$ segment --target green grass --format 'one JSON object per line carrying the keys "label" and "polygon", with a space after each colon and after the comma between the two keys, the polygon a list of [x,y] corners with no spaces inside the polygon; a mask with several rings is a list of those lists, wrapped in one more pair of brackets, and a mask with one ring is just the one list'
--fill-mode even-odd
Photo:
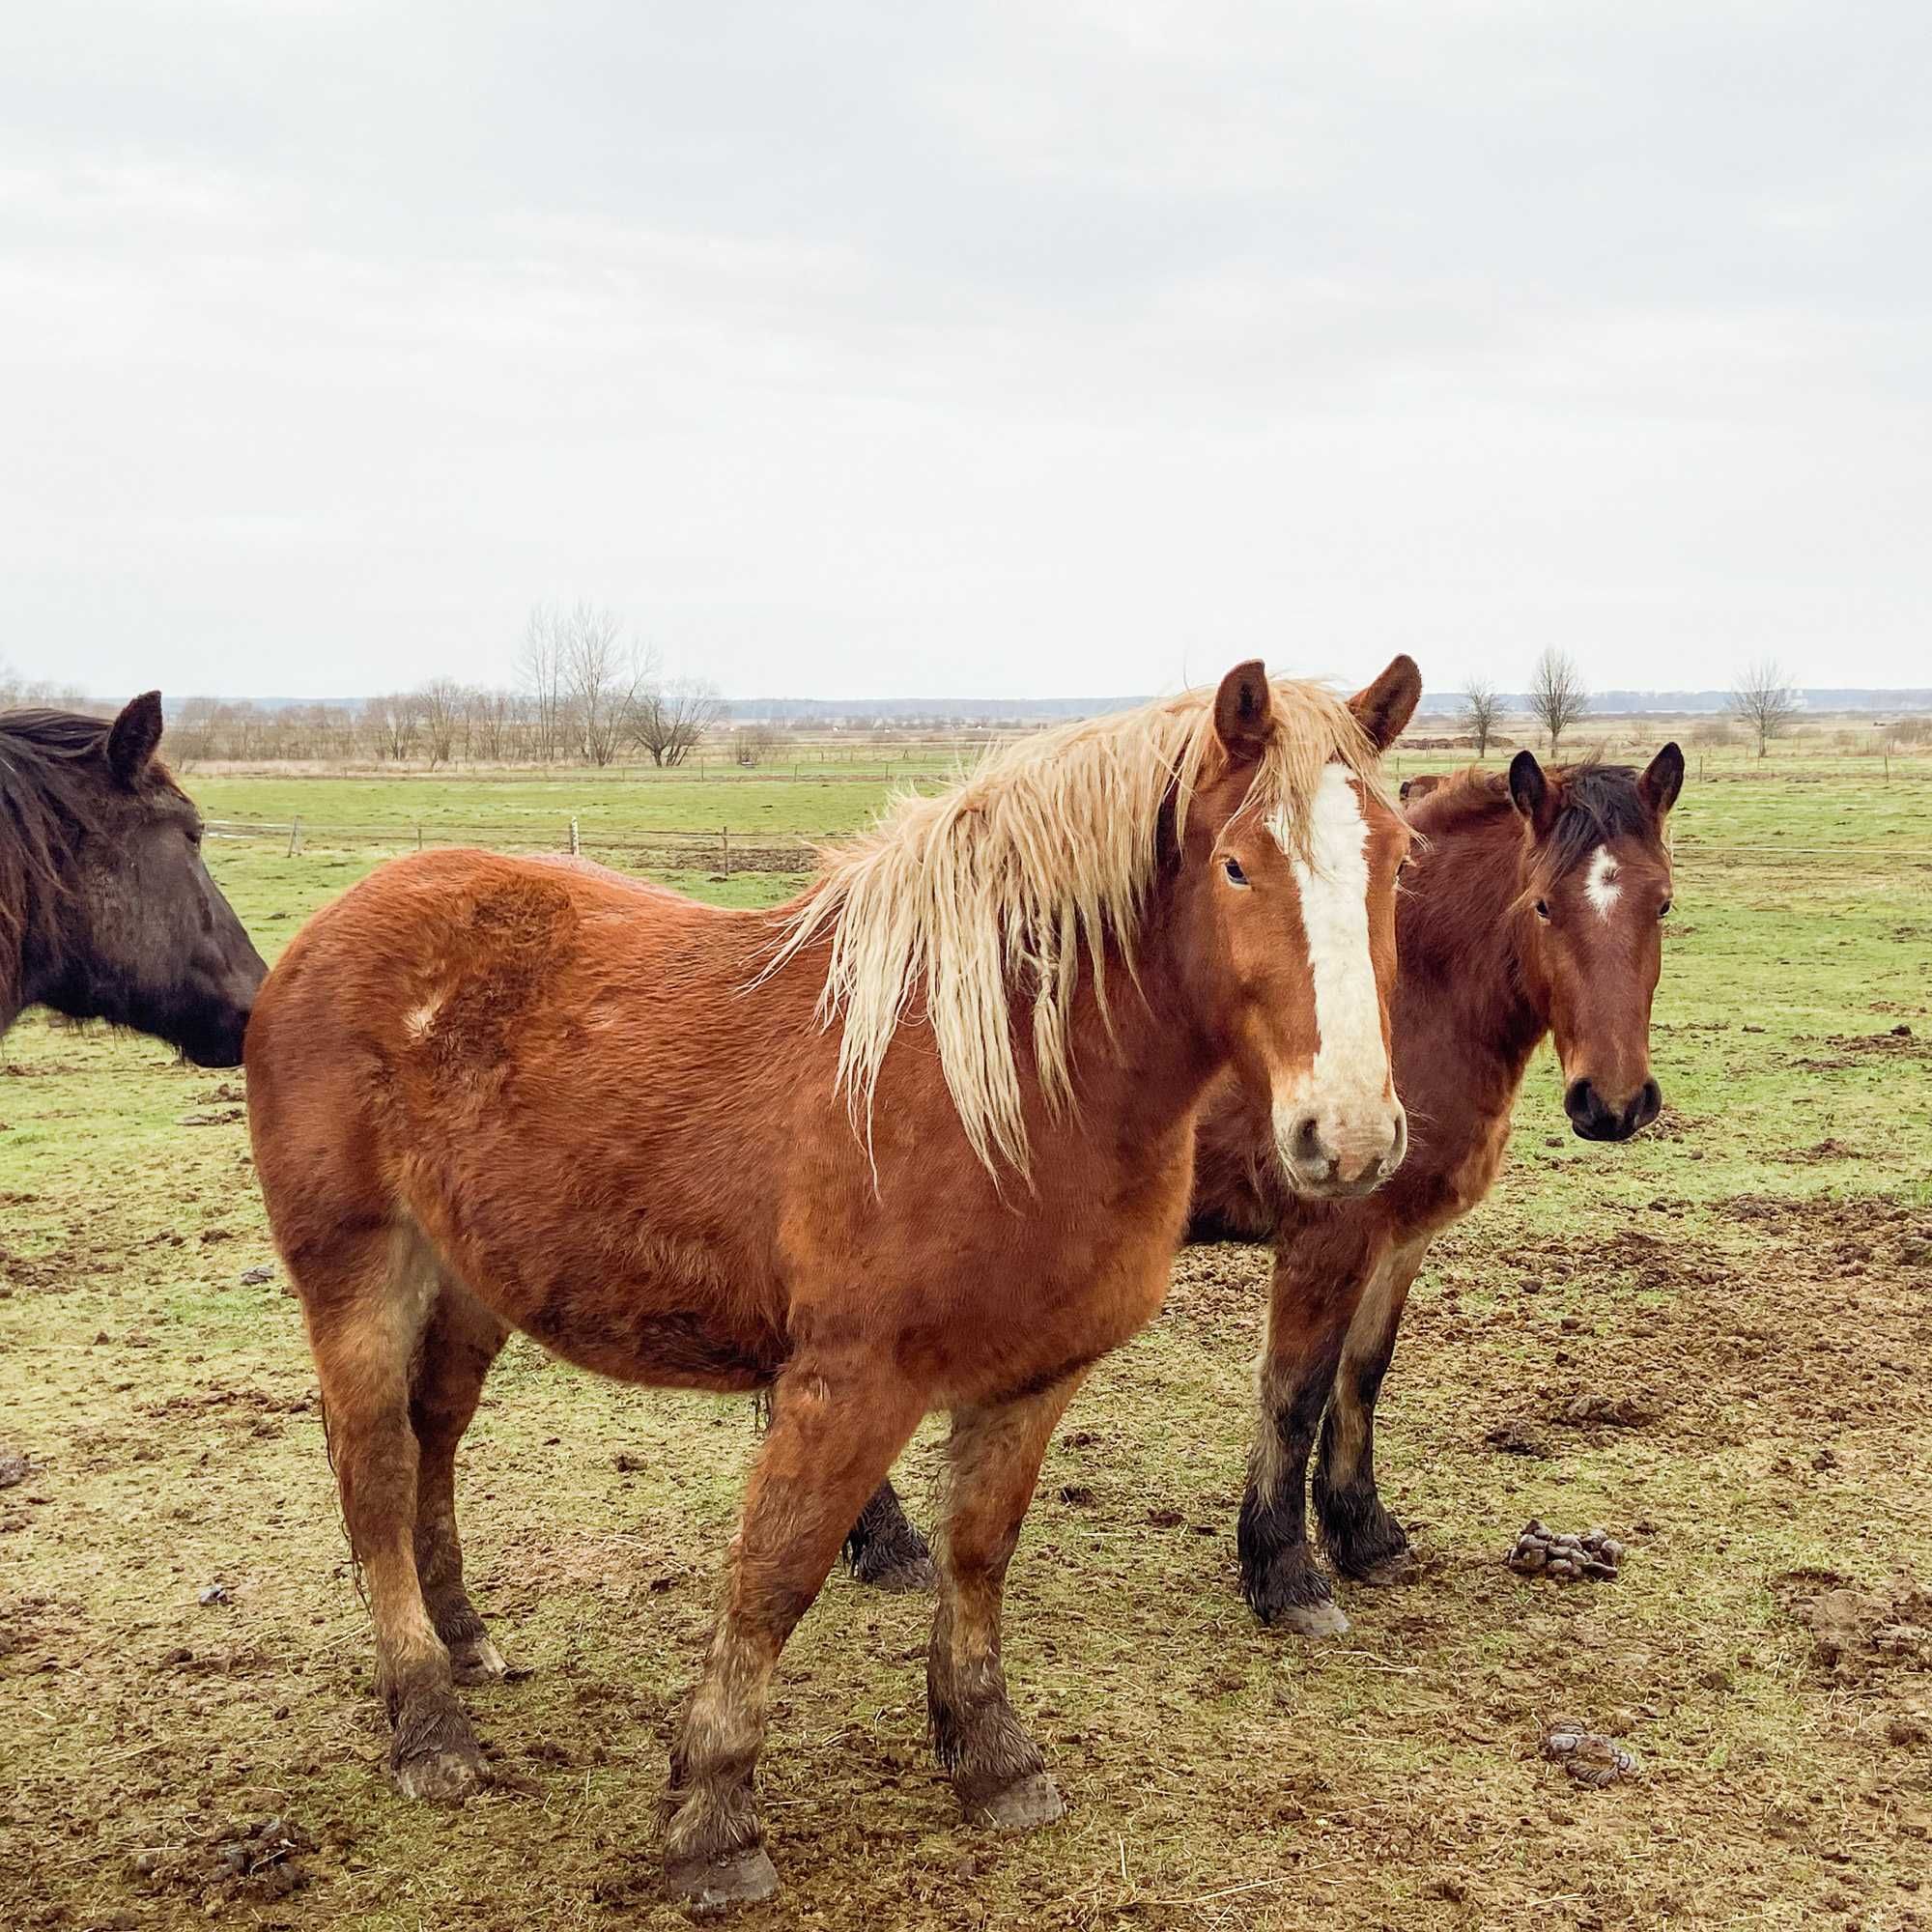
{"label": "green grass", "polygon": [[[1932,1775],[1924,1650],[1830,1670],[1793,1611],[1796,1572],[1825,1571],[1879,1597],[1932,1575],[1932,1410],[1922,1385],[1932,1327],[1919,1242],[1932,1237],[1932,786],[1854,763],[1776,761],[1770,774],[1692,782],[1679,810],[1677,895],[1652,1048],[1669,1112],[1629,1147],[1589,1147],[1566,1133],[1547,1055],[1525,1088],[1512,1159],[1492,1202],[1438,1245],[1418,1289],[1383,1410],[1382,1480],[1434,1567],[1406,1591],[1342,1590],[1354,1632],[1323,1649],[1257,1629],[1235,1593],[1233,1541],[1267,1262],[1245,1249],[1183,1254],[1164,1317],[1096,1375],[1053,1448],[1014,1571],[1007,1650],[1017,1700],[1072,1802],[1065,1826],[1018,1843],[966,1831],[921,1744],[925,1605],[834,1581],[785,1656],[763,1774],[788,1924],[1286,1926],[1333,1919],[1400,1925],[1910,1924],[1922,1913]],[[748,1406],[600,1384],[513,1344],[469,1440],[463,1491],[472,1578],[503,1646],[537,1674],[470,1700],[507,1785],[455,1816],[408,1810],[384,1791],[365,1621],[350,1581],[295,1303],[241,1274],[272,1259],[234,1097],[240,1079],[186,1070],[151,1043],[30,1020],[7,1039],[0,1102],[0,1439],[37,1463],[0,1501],[0,1925],[191,1924],[208,1917],[372,1929],[678,1923],[653,1900],[653,1808],[753,1441]],[[713,810],[715,780],[627,785],[569,781],[208,780],[194,786],[209,812],[480,829],[509,844],[575,811],[615,845],[661,814]],[[214,845],[210,863],[270,958],[304,917],[380,862],[376,842],[288,855],[267,841]],[[1627,1534],[1634,1553],[1615,1586],[1567,1592],[1512,1578],[1495,1555],[1528,1515]],[[198,1844],[225,1822],[277,1815],[303,1827],[312,1888],[287,1902],[226,1895]],[[1583,1794],[1536,1757],[1539,1729],[1559,1711],[1624,1731],[1647,1767],[1642,1785]],[[780,832],[838,830],[866,816],[884,785],[744,785]],[[1635,1401],[1641,1427],[1587,1431],[1558,1420],[1573,1393],[1607,1388]],[[675,882],[705,895],[767,903],[795,879],[690,869]],[[1485,1438],[1508,1421],[1541,1440],[1542,1458],[1498,1455]],[[916,1512],[932,1467],[929,1430],[907,1458]],[[202,1607],[196,1590],[219,1577],[233,1603]]]}

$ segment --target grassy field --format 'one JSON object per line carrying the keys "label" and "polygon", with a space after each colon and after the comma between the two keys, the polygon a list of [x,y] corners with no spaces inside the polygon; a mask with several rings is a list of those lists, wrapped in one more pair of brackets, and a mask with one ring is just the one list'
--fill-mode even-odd
{"label": "grassy field", "polygon": [[[1932,780],[1861,760],[1779,761],[1762,778],[1736,760],[1687,791],[1653,1059],[1668,1106],[1657,1128],[1622,1149],[1571,1139],[1548,1059],[1531,1072],[1509,1173],[1487,1208],[1440,1245],[1418,1290],[1384,1407],[1383,1482],[1427,1557],[1421,1580],[1396,1591],[1342,1590],[1355,1629],[1324,1649],[1257,1628],[1235,1592],[1234,1541],[1266,1258],[1232,1247],[1184,1253],[1162,1319],[1095,1375],[1055,1444],[1012,1577],[1007,1662],[1070,1804],[1063,1826],[1020,1842],[967,1832],[923,1746],[924,1606],[835,1578],[785,1657],[763,1776],[784,1899],[760,1924],[957,1926],[1803,1926],[1932,1923]],[[31,1459],[0,1511],[0,1926],[598,1927],[677,1921],[656,1899],[656,1797],[753,1437],[749,1406],[603,1385],[512,1344],[469,1439],[463,1490],[472,1589],[526,1679],[470,1697],[501,1781],[458,1814],[408,1809],[381,1783],[382,1725],[297,1312],[275,1274],[248,1162],[240,1078],[185,1070],[156,1046],[33,1018],[7,1038],[0,1120],[0,1447]],[[210,815],[361,828],[292,858],[272,839],[220,844],[212,863],[267,953],[412,828],[482,827],[508,845],[578,813],[591,853],[668,819],[822,834],[863,819],[882,793],[877,780],[725,784],[699,779],[615,785],[582,774],[555,781],[198,780]],[[1611,1527],[1633,1549],[1616,1584],[1564,1590],[1509,1574],[1499,1554],[1526,1517]],[[1621,1736],[1641,1757],[1641,1781],[1585,1793],[1538,1754],[1548,1720],[1566,1714]],[[709,866],[677,876],[692,891],[756,903],[790,889],[778,873],[715,878]],[[1625,1426],[1566,1422],[1578,1394],[1613,1397]],[[904,1469],[916,1514],[930,1466],[928,1431]],[[267,1863],[252,1833],[274,1819],[292,1853]]]}

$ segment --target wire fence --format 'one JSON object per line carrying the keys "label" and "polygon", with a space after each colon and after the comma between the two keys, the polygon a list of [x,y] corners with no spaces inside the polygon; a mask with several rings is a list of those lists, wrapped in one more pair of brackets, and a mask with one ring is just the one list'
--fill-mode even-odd
{"label": "wire fence", "polygon": [[477,847],[497,852],[569,855],[619,863],[632,869],[703,869],[723,872],[798,872],[811,869],[818,847],[848,833],[814,833],[718,826],[708,828],[584,827],[580,819],[502,819],[484,826],[427,820],[391,824],[334,825],[298,818],[287,822],[213,819],[205,821],[205,835],[212,839],[280,847],[290,859],[311,851],[370,851],[392,854],[444,847]]}
{"label": "wire fence", "polygon": [[[206,836],[219,840],[280,847],[289,858],[315,851],[379,853],[386,856],[441,847],[478,847],[492,851],[580,856],[630,869],[701,870],[728,877],[740,872],[800,873],[811,870],[821,846],[850,835],[850,829],[809,832],[721,825],[709,828],[584,825],[580,817],[507,818],[481,825],[424,820],[390,823],[329,824],[298,818],[287,822],[219,819],[207,821]],[[1776,867],[1801,862],[1807,870],[1883,872],[1895,869],[1932,869],[1932,845],[1900,845],[1866,840],[1791,845],[1776,839],[1746,843],[1681,836],[1674,841],[1673,862],[1680,867],[1768,865]]]}

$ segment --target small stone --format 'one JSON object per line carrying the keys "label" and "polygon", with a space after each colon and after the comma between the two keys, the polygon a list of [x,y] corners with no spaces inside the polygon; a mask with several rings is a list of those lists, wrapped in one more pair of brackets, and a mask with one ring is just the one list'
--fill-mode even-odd
{"label": "small stone", "polygon": [[270,1265],[255,1265],[244,1270],[239,1275],[240,1285],[250,1286],[263,1285],[272,1281],[275,1277],[276,1269]]}
{"label": "small stone", "polygon": [[197,1602],[204,1606],[225,1604],[231,1601],[230,1593],[227,1585],[217,1581],[202,1588],[197,1593]]}

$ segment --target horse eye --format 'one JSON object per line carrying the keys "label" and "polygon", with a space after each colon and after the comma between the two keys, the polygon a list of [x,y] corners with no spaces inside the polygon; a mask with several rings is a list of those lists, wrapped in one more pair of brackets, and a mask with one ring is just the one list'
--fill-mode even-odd
{"label": "horse eye", "polygon": [[1539,919],[1548,922],[1550,918],[1550,912],[1547,900],[1539,899],[1534,904],[1534,910]]}
{"label": "horse eye", "polygon": [[1238,862],[1233,858],[1228,858],[1224,863],[1224,867],[1227,878],[1233,885],[1245,887],[1248,883],[1244,872]]}
{"label": "horse eye", "polygon": [[1672,906],[1672,900],[1666,897],[1660,905],[1658,915],[1660,920],[1663,919],[1670,913]]}

